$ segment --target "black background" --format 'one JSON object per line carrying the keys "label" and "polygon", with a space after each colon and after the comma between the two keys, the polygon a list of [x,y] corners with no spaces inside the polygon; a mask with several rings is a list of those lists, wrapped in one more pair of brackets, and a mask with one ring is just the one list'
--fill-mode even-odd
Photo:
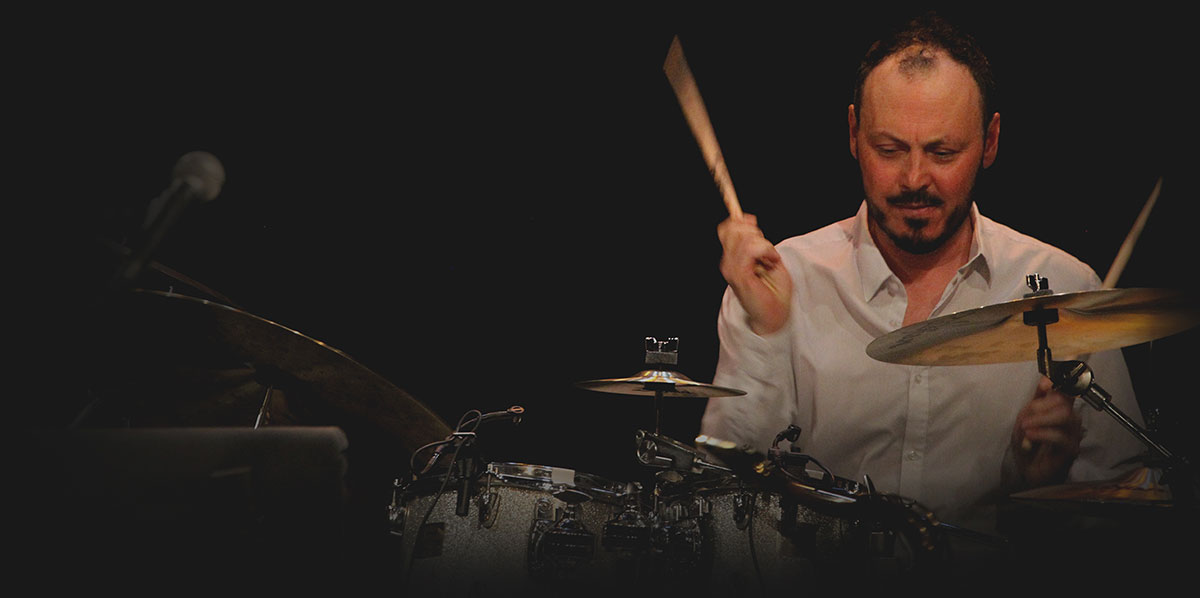
{"label": "black background", "polygon": [[[91,291],[92,278],[80,273],[95,235],[120,234],[118,214],[137,214],[169,184],[172,165],[185,152],[204,149],[220,158],[228,176],[219,198],[189,211],[160,248],[156,259],[235,300],[243,309],[337,348],[414,396],[452,426],[466,410],[526,407],[520,426],[494,425],[485,439],[489,460],[536,462],[624,480],[638,474],[631,435],[655,424],[649,399],[588,393],[573,386],[577,381],[630,376],[642,369],[644,336],[680,337],[680,373],[711,382],[716,360],[715,318],[723,290],[715,228],[726,213],[661,67],[672,38],[679,35],[705,101],[743,207],[758,216],[766,236],[776,242],[852,215],[861,200],[860,180],[847,146],[846,112],[854,68],[870,41],[906,7],[875,14],[857,7],[760,11],[724,7],[570,10],[547,5],[522,9],[292,9],[270,13],[214,8],[189,14],[92,12],[30,16],[13,55],[22,106],[14,119],[31,135],[13,169],[36,178],[27,199],[49,231],[13,224],[15,237],[35,230],[22,255],[42,256],[22,295],[69,315],[75,298]],[[1118,286],[1194,287],[1196,250],[1190,240],[1191,95],[1182,91],[1196,57],[1174,13],[1151,8],[1083,12],[999,7],[951,11],[988,51],[1001,84],[1002,148],[978,200],[983,214],[1074,253],[1103,276],[1159,177],[1166,177],[1162,195]],[[1166,428],[1191,427],[1194,392],[1169,375],[1193,355],[1194,332],[1127,350],[1144,408],[1161,407]],[[686,442],[696,435],[704,404],[680,399],[665,405],[663,433]],[[68,374],[76,368],[69,328],[42,362]],[[35,400],[57,401],[62,385],[47,384]]]}

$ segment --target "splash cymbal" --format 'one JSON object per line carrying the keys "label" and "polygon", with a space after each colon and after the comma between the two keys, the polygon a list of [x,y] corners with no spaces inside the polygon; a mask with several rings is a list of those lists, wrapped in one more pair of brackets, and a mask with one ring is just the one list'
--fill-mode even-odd
{"label": "splash cymbal", "polygon": [[1200,303],[1195,295],[1167,289],[1136,288],[1132,289],[1111,289],[1036,296],[949,314],[908,326],[878,337],[867,346],[866,353],[875,360],[906,365],[966,365],[1036,361],[1039,343],[1037,326],[1025,324],[1024,313],[1036,310],[1058,310],[1058,322],[1046,325],[1048,345],[1058,359],[1140,344],[1182,332],[1200,323]]}
{"label": "splash cymbal", "polygon": [[699,398],[736,396],[746,395],[744,391],[693,381],[681,373],[665,370],[645,370],[631,377],[593,380],[575,383],[577,387],[594,391],[614,394],[638,396],[690,397]]}

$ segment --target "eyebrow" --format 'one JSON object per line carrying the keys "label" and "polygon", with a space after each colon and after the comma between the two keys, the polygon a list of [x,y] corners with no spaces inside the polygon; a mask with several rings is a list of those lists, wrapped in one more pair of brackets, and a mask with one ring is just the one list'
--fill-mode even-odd
{"label": "eyebrow", "polygon": [[[868,139],[873,143],[877,143],[880,141],[889,141],[907,146],[911,145],[905,140],[886,132],[881,131],[868,134]],[[946,146],[958,148],[965,147],[970,143],[957,143],[952,140],[945,137],[940,137],[925,143],[921,147],[925,148],[937,146]]]}

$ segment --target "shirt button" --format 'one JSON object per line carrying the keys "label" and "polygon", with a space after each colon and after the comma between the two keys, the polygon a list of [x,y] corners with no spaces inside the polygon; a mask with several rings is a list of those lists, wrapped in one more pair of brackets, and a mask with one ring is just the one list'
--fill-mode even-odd
{"label": "shirt button", "polygon": [[921,459],[923,455],[919,451],[911,450],[905,454],[905,459],[909,461],[917,461]]}
{"label": "shirt button", "polygon": [[923,378],[922,374],[918,373],[914,375],[914,380],[917,384],[921,383]]}

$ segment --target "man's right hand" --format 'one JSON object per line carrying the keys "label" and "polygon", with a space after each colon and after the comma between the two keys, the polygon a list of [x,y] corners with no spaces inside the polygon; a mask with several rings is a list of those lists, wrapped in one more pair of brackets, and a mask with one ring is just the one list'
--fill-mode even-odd
{"label": "man's right hand", "polygon": [[783,266],[781,257],[773,244],[766,239],[757,225],[756,217],[750,214],[743,214],[741,219],[728,218],[718,226],[718,236],[723,248],[720,271],[749,315],[751,328],[756,334],[765,335],[781,330],[789,318],[792,289],[791,277]]}

